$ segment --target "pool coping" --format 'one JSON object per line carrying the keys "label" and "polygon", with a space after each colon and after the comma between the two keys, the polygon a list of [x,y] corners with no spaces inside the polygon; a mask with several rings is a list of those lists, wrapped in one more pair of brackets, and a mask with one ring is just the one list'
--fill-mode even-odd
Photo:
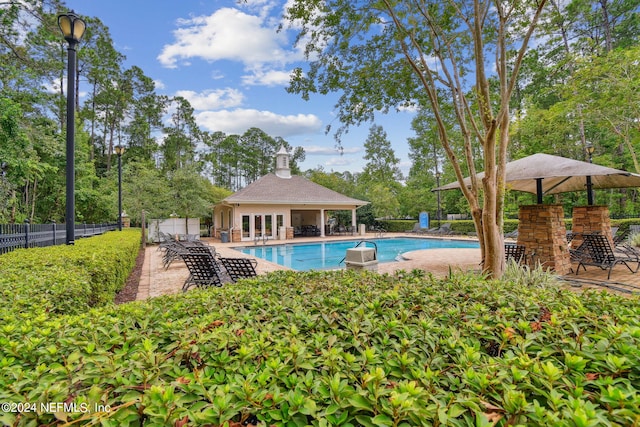
{"label": "pool coping", "polygon": [[[307,238],[297,238],[293,240],[269,240],[255,244],[238,246],[229,243],[228,248],[236,251],[242,256],[247,256],[257,260],[270,263],[288,270],[297,271],[322,271],[339,270],[346,267],[341,264],[335,267],[314,268],[307,270],[297,270],[291,267],[285,266],[263,258],[242,251],[242,249],[247,249],[263,247],[288,246],[303,245],[313,243],[332,243],[344,241],[351,241],[355,242],[364,241],[374,243],[373,240],[400,239],[429,240],[471,242],[478,242],[477,238],[455,235],[434,236],[432,235],[416,235],[412,233],[384,233],[387,235],[380,237],[372,234],[368,237],[362,238],[358,236],[319,236]],[[415,258],[404,256],[415,252],[430,251],[445,249],[480,249],[478,248],[421,248],[398,253],[394,259],[379,260],[378,264],[398,263],[402,263],[413,260]],[[233,242],[237,244],[242,242]]]}

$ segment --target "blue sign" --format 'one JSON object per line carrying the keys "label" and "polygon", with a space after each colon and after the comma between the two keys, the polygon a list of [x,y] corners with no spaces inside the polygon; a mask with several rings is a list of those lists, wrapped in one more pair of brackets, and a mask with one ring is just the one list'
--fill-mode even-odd
{"label": "blue sign", "polygon": [[420,228],[427,229],[429,228],[429,214],[426,212],[421,212],[419,215],[419,222]]}

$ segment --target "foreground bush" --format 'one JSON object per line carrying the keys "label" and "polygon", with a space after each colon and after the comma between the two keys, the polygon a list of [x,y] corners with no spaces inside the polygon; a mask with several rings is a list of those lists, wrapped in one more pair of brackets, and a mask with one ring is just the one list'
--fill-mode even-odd
{"label": "foreground bush", "polygon": [[[599,293],[579,295],[548,286],[536,287],[487,281],[463,276],[444,281],[422,277],[418,270],[395,277],[349,271],[300,273],[282,272],[224,287],[93,310],[86,314],[48,319],[43,315],[20,324],[6,324],[0,327],[0,401],[37,405],[21,414],[0,412],[0,423],[30,425],[93,421],[107,426],[144,425],[309,425],[325,426],[494,425],[637,425],[640,421],[640,301]],[[50,402],[65,402],[67,412],[51,413]]]}
{"label": "foreground bush", "polygon": [[64,245],[41,248],[21,249],[0,256],[0,296],[4,303],[0,308],[0,319],[5,320],[18,316],[29,317],[42,313],[61,314],[75,314],[85,312],[91,307],[98,307],[113,301],[116,293],[123,288],[127,278],[135,265],[135,261],[140,247],[140,230],[128,229],[119,232],[111,232],[98,236],[77,240],[73,246]]}

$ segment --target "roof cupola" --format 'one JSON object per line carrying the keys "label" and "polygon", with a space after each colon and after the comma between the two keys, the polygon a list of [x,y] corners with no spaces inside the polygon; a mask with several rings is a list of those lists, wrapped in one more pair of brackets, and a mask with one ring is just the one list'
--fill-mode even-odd
{"label": "roof cupola", "polygon": [[291,177],[291,173],[289,163],[289,155],[283,145],[276,154],[276,171],[275,173],[278,177],[287,179]]}

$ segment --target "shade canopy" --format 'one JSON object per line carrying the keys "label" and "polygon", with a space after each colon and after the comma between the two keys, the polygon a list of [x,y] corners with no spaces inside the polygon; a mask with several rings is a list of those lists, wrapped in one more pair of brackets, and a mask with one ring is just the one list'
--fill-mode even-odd
{"label": "shade canopy", "polygon": [[[592,188],[617,188],[640,187],[640,175],[621,170],[602,166],[590,163],[547,154],[539,153],[506,164],[506,185],[507,189],[537,194],[539,200],[545,195],[586,190],[586,177],[591,177]],[[432,191],[447,190],[461,188],[457,181],[437,188]],[[465,185],[470,186],[472,181],[467,177],[464,181]],[[478,180],[484,176],[484,172],[477,174]]]}

